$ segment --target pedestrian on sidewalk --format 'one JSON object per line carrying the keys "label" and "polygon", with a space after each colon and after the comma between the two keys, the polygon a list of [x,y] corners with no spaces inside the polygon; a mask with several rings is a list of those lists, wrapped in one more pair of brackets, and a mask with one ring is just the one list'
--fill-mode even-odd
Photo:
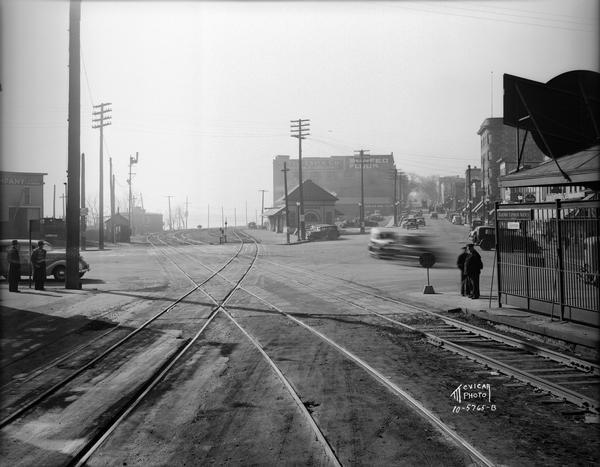
{"label": "pedestrian on sidewalk", "polygon": [[475,249],[475,247],[473,243],[467,245],[468,256],[466,257],[464,270],[470,284],[470,293],[469,297],[473,299],[478,299],[480,296],[480,292],[479,283],[480,275],[483,265],[480,254]]}
{"label": "pedestrian on sidewalk", "polygon": [[18,284],[20,279],[21,274],[20,270],[20,266],[19,245],[17,240],[12,240],[11,247],[8,251],[7,256],[7,260],[9,264],[8,276],[9,286],[9,292],[19,292],[18,288]]}
{"label": "pedestrian on sidewalk", "polygon": [[33,269],[33,278],[36,290],[44,290],[44,284],[46,277],[46,251],[43,247],[45,243],[42,241],[38,241],[38,247],[34,249],[31,255],[31,261]]}
{"label": "pedestrian on sidewalk", "polygon": [[458,257],[457,262],[457,266],[460,271],[460,291],[462,296],[466,296],[470,295],[470,282],[465,272],[465,266],[466,258],[468,257],[467,248],[466,246],[462,247],[462,253]]}

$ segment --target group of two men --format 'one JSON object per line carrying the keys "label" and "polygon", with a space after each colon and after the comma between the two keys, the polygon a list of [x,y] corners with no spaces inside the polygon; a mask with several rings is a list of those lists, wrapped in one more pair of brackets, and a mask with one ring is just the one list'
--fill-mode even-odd
{"label": "group of two men", "polygon": [[[43,241],[39,241],[37,248],[33,250],[30,258],[33,269],[33,278],[36,290],[44,290],[44,284],[46,276],[46,252]],[[19,244],[17,240],[11,241],[11,247],[8,251],[7,258],[9,265],[8,271],[9,289],[10,292],[19,292],[18,286],[21,275],[21,265],[19,251]]]}
{"label": "group of two men", "polygon": [[461,249],[465,250],[459,255],[457,262],[457,266],[461,271],[461,295],[476,299],[480,297],[479,277],[483,266],[480,254],[476,250],[474,244],[469,244]]}

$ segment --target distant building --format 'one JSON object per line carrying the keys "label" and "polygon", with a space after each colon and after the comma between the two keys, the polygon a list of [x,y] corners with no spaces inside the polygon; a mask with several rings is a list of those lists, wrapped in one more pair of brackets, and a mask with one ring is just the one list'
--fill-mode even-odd
{"label": "distant building", "polygon": [[113,243],[120,242],[130,242],[130,236],[131,234],[129,224],[129,220],[124,216],[117,212],[116,214],[105,221],[105,236],[106,240]]}
{"label": "distant building", "polygon": [[[359,216],[359,204],[361,200],[361,164],[358,156],[333,156],[329,157],[302,157],[302,174],[303,180],[311,180],[316,184],[334,195],[338,200],[336,205],[337,209],[346,218]],[[394,190],[394,174],[396,170],[393,153],[388,154],[364,156],[363,181],[364,188],[365,214],[378,210],[383,214],[391,214],[393,210],[395,197]],[[282,171],[285,162],[288,170],[287,177],[288,187],[294,187],[299,185],[298,168],[298,160],[282,155],[274,157],[273,166],[273,204],[284,196],[284,175]]]}
{"label": "distant building", "polygon": [[454,211],[461,209],[465,203],[465,179],[459,176],[445,176],[438,179],[438,190],[440,198],[440,204],[446,209]]}
{"label": "distant building", "polygon": [[[484,211],[486,216],[493,207],[493,203],[502,200],[499,184],[500,170],[502,164],[505,173],[510,173],[517,165],[517,129],[503,124],[503,117],[485,119],[477,132],[481,139],[481,167],[482,175],[481,180],[483,199],[482,205],[478,211]],[[544,155],[530,136],[525,142],[521,164],[525,165],[534,166],[544,161]],[[522,145],[525,133],[521,130],[519,145]]]}
{"label": "distant building", "polygon": [[[139,206],[134,206],[132,209],[132,235],[142,235],[150,233],[163,232],[163,215],[159,213],[154,213],[146,212],[145,209]],[[128,213],[123,213],[124,218],[128,218]]]}
{"label": "distant building", "polygon": [[47,173],[13,172],[0,171],[0,233],[3,238],[27,238],[29,229],[29,221],[33,220],[38,221],[43,217],[43,197],[44,177]]}

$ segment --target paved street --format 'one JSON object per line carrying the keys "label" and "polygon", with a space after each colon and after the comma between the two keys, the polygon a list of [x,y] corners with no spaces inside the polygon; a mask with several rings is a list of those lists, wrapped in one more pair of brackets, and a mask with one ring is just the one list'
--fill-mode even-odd
{"label": "paved street", "polygon": [[[576,455],[585,461],[596,460],[597,425],[586,425],[584,416],[555,404],[539,405],[539,396],[501,375],[426,343],[420,335],[401,325],[434,322],[410,304],[441,312],[474,301],[460,297],[454,257],[466,240],[467,228],[433,219],[422,232],[439,239],[444,259],[430,271],[436,295],[422,295],[427,273],[421,267],[370,257],[366,248],[369,235],[343,235],[340,240],[284,245],[284,236],[265,231],[247,231],[259,240],[258,250],[250,243],[207,244],[212,239],[201,231],[189,232],[166,243],[119,245],[105,251],[90,250],[84,253],[92,268],[79,291],[67,290],[50,280],[46,292],[30,290],[22,281],[22,294],[3,294],[2,319],[3,407],[2,456],[13,465],[63,465],[81,457],[111,424],[115,425],[84,460],[90,465],[281,464],[357,465],[468,465],[476,463],[561,465]],[[480,405],[482,413],[459,412],[451,393],[464,383],[488,386],[490,405]],[[63,381],[75,368],[84,368],[97,355],[126,338],[130,331],[152,319],[151,323],[94,364]],[[491,279],[492,252],[483,252],[484,270],[481,287]],[[13,420],[10,415],[43,395],[49,393]],[[246,269],[248,273],[231,297],[225,296]],[[559,451],[538,445],[541,435],[550,447],[562,443]],[[489,293],[483,292],[478,304],[486,308]],[[559,424],[562,430],[548,433],[545,427]],[[435,422],[425,417],[423,409],[434,415]],[[392,303],[383,299],[387,296],[404,301]]]}

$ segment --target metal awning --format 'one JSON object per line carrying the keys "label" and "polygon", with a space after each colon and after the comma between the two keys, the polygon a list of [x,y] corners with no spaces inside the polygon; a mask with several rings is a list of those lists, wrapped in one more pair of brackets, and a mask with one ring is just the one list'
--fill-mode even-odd
{"label": "metal awning", "polygon": [[500,187],[512,187],[555,186],[560,185],[585,185],[596,184],[600,182],[600,146],[594,146],[585,150],[570,155],[562,156],[558,161],[563,171],[568,174],[571,181],[569,182],[558,169],[555,162],[551,160],[546,161],[535,167],[516,172],[500,177]]}
{"label": "metal awning", "polygon": [[264,210],[262,215],[265,217],[270,217],[278,214],[285,211],[285,206],[280,206],[282,207],[276,207],[268,208]]}
{"label": "metal awning", "polygon": [[484,202],[482,199],[476,206],[472,208],[471,212],[474,213],[478,212],[483,207],[484,203]]}

